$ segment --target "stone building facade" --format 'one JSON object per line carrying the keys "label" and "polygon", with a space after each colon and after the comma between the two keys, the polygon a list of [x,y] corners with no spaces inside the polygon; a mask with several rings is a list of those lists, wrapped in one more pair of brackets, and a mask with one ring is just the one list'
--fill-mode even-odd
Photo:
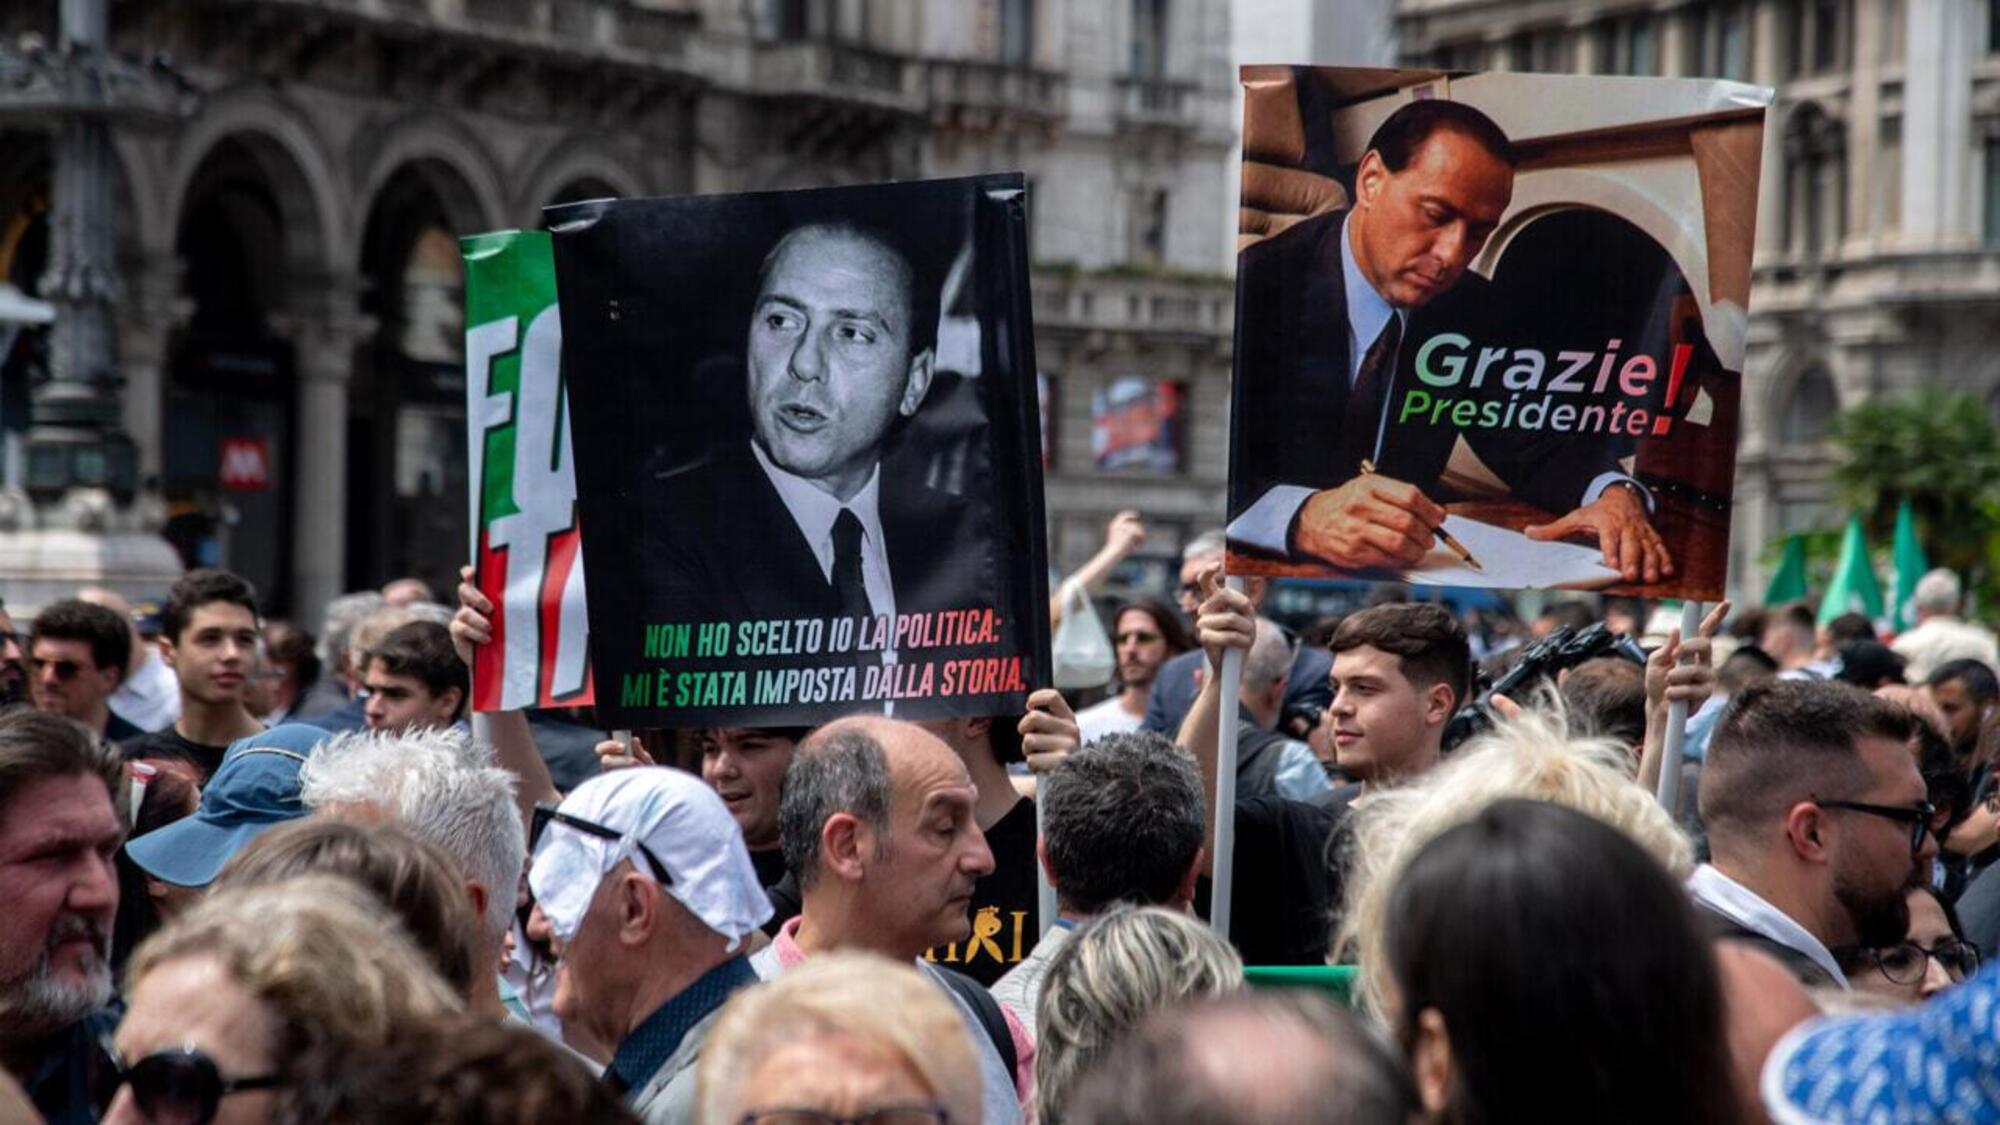
{"label": "stone building facade", "polygon": [[[203,93],[199,111],[178,128],[117,136],[124,423],[169,514],[163,531],[190,562],[221,561],[259,581],[279,609],[310,622],[334,593],[416,573],[443,591],[465,549],[463,387],[457,235],[536,224],[545,204],[580,198],[803,187],[1017,169],[1028,175],[1038,358],[1051,392],[1048,495],[1054,564],[1071,567],[1094,550],[1106,519],[1124,505],[1155,515],[1161,554],[1219,514],[1224,482],[1228,375],[1232,88],[1225,0],[244,0],[117,1],[111,14],[116,51],[166,55]],[[1178,382],[1186,392],[1177,467],[1099,473],[1091,449],[1092,394],[1126,375]],[[0,131],[0,278],[32,294],[45,259],[50,150],[43,136]],[[19,431],[35,349],[20,347],[0,377],[0,429]],[[53,36],[57,0],[33,0],[0,10],[0,36]],[[237,461],[263,459],[265,481],[223,480],[223,448]]]}
{"label": "stone building facade", "polygon": [[1773,86],[1777,92],[1766,129],[1730,573],[1734,593],[1756,597],[1766,580],[1758,558],[1770,542],[1792,531],[1836,523],[1825,429],[1836,411],[1872,396],[1929,384],[1974,393],[2000,414],[2000,0],[1398,0],[1396,22],[1402,56],[1408,63],[1471,69],[1721,77]]}

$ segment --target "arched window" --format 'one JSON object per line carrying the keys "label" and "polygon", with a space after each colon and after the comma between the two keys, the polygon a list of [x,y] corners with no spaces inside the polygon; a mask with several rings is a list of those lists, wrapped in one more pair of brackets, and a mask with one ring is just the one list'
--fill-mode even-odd
{"label": "arched window", "polygon": [[1832,380],[1824,367],[1813,366],[1800,375],[1785,406],[1780,425],[1780,441],[1787,446],[1810,446],[1822,442],[1828,426],[1839,407],[1838,396]]}

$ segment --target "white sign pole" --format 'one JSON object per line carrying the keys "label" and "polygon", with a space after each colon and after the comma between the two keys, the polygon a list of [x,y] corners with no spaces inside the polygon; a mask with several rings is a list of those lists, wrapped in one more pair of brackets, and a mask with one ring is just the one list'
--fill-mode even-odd
{"label": "white sign pole", "polygon": [[[1234,828],[1238,764],[1238,698],[1244,653],[1242,649],[1230,648],[1224,652],[1220,670],[1215,807],[1212,811],[1214,818],[1210,919],[1211,926],[1225,941],[1229,938],[1232,903]],[[1226,579],[1228,588],[1241,592],[1244,587],[1243,578],[1232,576]]]}
{"label": "white sign pole", "polygon": [[[1670,702],[1656,798],[1670,817],[1678,818],[1683,751],[1689,707],[1684,699]],[[1684,603],[1680,625],[1680,634],[1683,644],[1697,635],[1703,615],[1703,603],[1690,600]],[[1683,653],[1677,662],[1685,663],[1689,658]]]}

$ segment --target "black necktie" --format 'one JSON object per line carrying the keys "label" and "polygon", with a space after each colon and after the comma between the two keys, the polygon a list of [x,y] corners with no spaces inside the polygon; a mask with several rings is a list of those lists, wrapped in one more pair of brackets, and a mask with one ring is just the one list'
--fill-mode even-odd
{"label": "black necktie", "polygon": [[831,584],[840,602],[840,614],[849,617],[864,617],[872,613],[863,577],[861,550],[863,531],[861,522],[851,509],[841,508],[832,526],[833,556]]}
{"label": "black necktie", "polygon": [[1364,355],[1349,395],[1343,419],[1342,447],[1347,451],[1346,462],[1340,469],[1346,473],[1357,472],[1361,458],[1374,458],[1384,405],[1384,397],[1392,381],[1401,332],[1401,318],[1393,312],[1381,332]]}

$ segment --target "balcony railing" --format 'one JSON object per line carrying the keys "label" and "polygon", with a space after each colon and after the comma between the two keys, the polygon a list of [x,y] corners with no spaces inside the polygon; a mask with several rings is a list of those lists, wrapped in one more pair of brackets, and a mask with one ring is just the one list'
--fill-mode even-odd
{"label": "balcony railing", "polygon": [[1196,87],[1192,82],[1128,76],[1118,79],[1120,95],[1117,108],[1120,117],[1129,122],[1153,125],[1181,127],[1194,125]]}
{"label": "balcony railing", "polygon": [[927,62],[925,70],[926,94],[933,113],[948,116],[967,112],[1055,119],[1063,114],[1066,85],[1062,74],[1016,65],[961,59],[940,59]]}
{"label": "balcony railing", "polygon": [[754,90],[763,94],[848,97],[897,108],[917,109],[914,68],[910,60],[899,55],[849,45],[819,41],[762,44],[757,50],[752,65]]}
{"label": "balcony railing", "polygon": [[1233,288],[1226,279],[1205,280],[1164,277],[1132,277],[1106,273],[1074,273],[1038,269],[1033,276],[1033,307],[1037,328],[1077,331],[1101,330],[1174,333],[1222,338],[1229,333],[1233,315]]}

